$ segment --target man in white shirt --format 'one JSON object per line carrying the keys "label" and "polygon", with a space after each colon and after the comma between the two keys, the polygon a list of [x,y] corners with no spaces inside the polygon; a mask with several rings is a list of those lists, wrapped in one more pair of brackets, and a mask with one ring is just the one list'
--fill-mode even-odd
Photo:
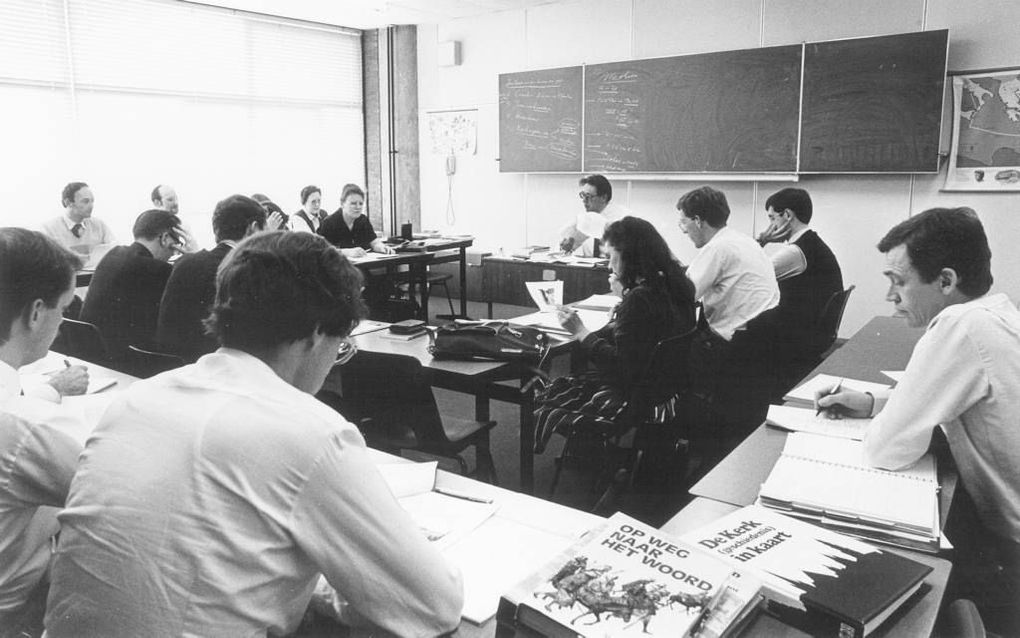
{"label": "man in white shirt", "polygon": [[80,266],[80,259],[41,233],[21,228],[1,228],[0,233],[0,636],[37,635],[41,630],[47,584],[45,576],[50,558],[51,539],[58,530],[56,510],[63,506],[81,446],[63,427],[70,420],[51,404],[22,394],[17,369],[44,357],[57,333],[65,310],[73,298],[75,272]]}
{"label": "man in white shirt", "polygon": [[194,364],[136,383],[111,404],[85,448],[61,522],[61,537],[53,567],[46,626],[51,638],[184,635],[239,636],[285,635],[297,628],[321,572],[345,602],[341,615],[349,624],[373,626],[396,635],[436,635],[456,629],[464,600],[459,570],[448,565],[393,497],[373,463],[357,428],[314,397],[365,309],[360,297],[361,273],[321,237],[312,234],[280,231],[251,235],[230,252],[218,269],[216,299],[207,325],[222,347]]}
{"label": "man in white shirt", "polygon": [[107,225],[100,219],[93,217],[94,196],[88,185],[83,182],[71,182],[63,188],[61,200],[66,212],[62,215],[50,219],[42,224],[41,230],[64,247],[82,256],[87,264],[93,251],[98,246],[109,246],[115,243],[116,239]]}
{"label": "man in white shirt", "polygon": [[865,394],[847,389],[830,395],[831,388],[819,394],[818,407],[863,416],[875,415],[864,442],[868,462],[878,467],[895,470],[910,466],[928,451],[934,429],[942,427],[962,483],[958,487],[945,532],[956,547],[951,598],[968,597],[976,602],[990,631],[1006,636],[1020,633],[1020,310],[1003,294],[988,294],[992,281],[989,245],[981,222],[970,208],[930,209],[893,227],[877,246],[887,259],[884,273],[890,281],[887,299],[910,326],[927,328],[914,350],[903,376],[892,394]]}
{"label": "man in white shirt", "polygon": [[579,196],[584,206],[584,212],[578,214],[575,220],[561,230],[559,247],[562,252],[588,257],[601,256],[600,240],[607,224],[620,219],[629,214],[623,208],[611,203],[613,192],[611,184],[607,178],[599,174],[593,174],[580,178],[579,183]]}

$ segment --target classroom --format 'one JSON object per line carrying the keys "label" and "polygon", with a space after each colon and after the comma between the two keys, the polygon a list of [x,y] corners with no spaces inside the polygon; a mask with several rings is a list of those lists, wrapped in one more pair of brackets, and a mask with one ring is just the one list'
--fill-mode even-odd
{"label": "classroom", "polygon": [[[986,324],[964,324],[959,306],[984,303],[1013,323],[1020,294],[1018,191],[1006,177],[973,189],[951,187],[955,76],[1020,71],[1020,3],[997,0],[380,0],[18,0],[0,7],[1,180],[0,297],[18,310],[0,312],[0,438],[0,507],[0,555],[24,561],[0,566],[0,637],[84,635],[228,635],[241,631],[298,638],[360,634],[349,625],[401,635],[582,635],[577,621],[590,614],[602,635],[962,635],[984,620],[993,635],[1020,635],[1016,602],[965,580],[982,569],[973,546],[947,541],[946,529],[996,543],[990,556],[1008,587],[1020,582],[1020,504],[1001,505],[1020,490],[1014,442],[1000,412],[1020,395],[1008,389],[1020,355]],[[631,172],[509,168],[501,93],[510,75],[606,64],[787,46],[948,30],[938,147],[920,171]],[[809,192],[810,226],[832,251],[849,297],[834,336],[784,387],[773,377],[787,329],[774,323],[783,277],[764,236],[776,225],[771,195]],[[758,240],[774,297],[726,333],[701,280],[721,191],[730,235]],[[941,222],[961,231],[951,241],[990,249],[992,283],[975,294],[968,265],[946,264],[919,294],[911,236]],[[112,328],[95,298],[123,284],[110,273],[132,237],[161,283],[148,311]],[[161,325],[174,275],[208,281],[192,331],[205,341],[195,351],[171,348]],[[593,255],[555,258],[566,228],[578,232],[600,171],[612,182],[612,204],[636,219],[602,221]],[[98,253],[37,243],[65,206],[64,233],[82,236],[71,211],[88,191],[87,233],[105,224],[114,231]],[[648,312],[640,369],[616,351],[618,321],[653,289],[670,300]],[[60,302],[7,281],[32,263],[26,245],[74,275]],[[39,488],[7,482],[19,457],[31,431],[60,474]],[[605,402],[592,421],[619,433],[578,433],[594,396],[559,410],[577,378]],[[494,329],[500,354],[459,354],[453,340]],[[1009,355],[952,359],[971,336],[989,339]],[[835,608],[821,599],[864,601],[857,578],[874,578],[868,610]],[[633,392],[617,406],[600,394],[610,377]],[[155,517],[95,513],[120,499]],[[701,338],[721,351],[727,365],[695,360]],[[498,328],[452,324],[487,316],[513,322]],[[641,251],[658,265],[640,276],[633,270]],[[213,584],[190,593],[191,569]],[[3,517],[43,491],[26,515]],[[246,405],[218,411],[226,396],[242,397]],[[201,271],[181,268],[217,251]],[[40,423],[60,434],[51,442],[36,432]],[[189,559],[191,537],[210,544]],[[992,435],[974,433],[983,419],[995,424]],[[889,578],[860,575],[868,569],[891,569]],[[912,413],[946,420],[914,425]],[[136,264],[128,280],[151,276]],[[298,420],[293,438],[279,425]],[[342,235],[321,232],[336,220]],[[901,298],[923,309],[908,315]]]}

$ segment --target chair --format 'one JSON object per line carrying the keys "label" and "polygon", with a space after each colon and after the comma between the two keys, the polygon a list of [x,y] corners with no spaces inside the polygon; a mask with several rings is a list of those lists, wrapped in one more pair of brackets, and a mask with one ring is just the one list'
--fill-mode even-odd
{"label": "chair", "polygon": [[[685,333],[667,338],[656,344],[645,367],[631,391],[627,408],[621,415],[617,427],[608,432],[591,432],[581,429],[570,432],[559,456],[555,460],[555,469],[549,495],[554,493],[564,466],[577,463],[583,464],[591,459],[583,453],[597,448],[600,452],[600,475],[596,485],[606,484],[607,488],[595,505],[594,511],[608,511],[610,504],[621,496],[623,491],[632,486],[645,458],[653,451],[672,458],[684,448],[682,432],[676,417],[690,378],[689,359],[691,344],[698,329],[693,329]],[[630,447],[626,448],[621,445],[624,438],[632,432],[633,437]],[[619,464],[613,464],[614,458],[621,460]]]}
{"label": "chair", "polygon": [[822,361],[833,351],[839,347],[837,343],[839,330],[850,295],[856,286],[852,285],[844,291],[838,291],[832,294],[824,306],[819,319],[819,324],[821,331],[827,338],[830,345],[821,357]]}
{"label": "chair", "polygon": [[99,330],[94,324],[69,318],[64,318],[60,326],[58,334],[51,347],[51,350],[89,362],[99,364],[109,363],[109,356],[106,344]]}
{"label": "chair", "polygon": [[181,356],[147,350],[131,344],[120,364],[122,371],[137,377],[145,379],[169,370],[183,366],[186,362]]}
{"label": "chair", "polygon": [[347,418],[361,427],[369,446],[388,451],[411,449],[431,455],[455,459],[465,475],[469,467],[461,455],[468,447],[474,447],[476,460],[474,474],[478,478],[496,484],[496,472],[490,449],[490,431],[497,423],[493,421],[477,421],[441,415],[419,359],[406,355],[361,351],[350,361],[339,369],[342,396],[334,406]]}
{"label": "chair", "polygon": [[[433,287],[442,286],[450,309],[450,314],[449,318],[456,318],[457,316],[450,293],[447,282],[452,279],[453,275],[449,273],[435,273],[429,272],[426,278],[426,283],[431,297]],[[410,297],[410,282],[408,273],[398,273],[399,279],[398,287],[401,291],[406,292]],[[440,318],[446,318],[441,315]]]}
{"label": "chair", "polygon": [[968,599],[957,599],[943,609],[936,627],[935,635],[960,638],[984,638],[988,635],[979,611],[974,603]]}

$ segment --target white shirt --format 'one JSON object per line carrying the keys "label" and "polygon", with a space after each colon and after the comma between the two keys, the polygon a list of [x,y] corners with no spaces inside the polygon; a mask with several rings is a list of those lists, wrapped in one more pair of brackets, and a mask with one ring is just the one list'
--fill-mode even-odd
{"label": "white shirt", "polygon": [[62,246],[84,257],[87,262],[95,246],[106,245],[116,244],[115,236],[108,226],[100,219],[93,217],[86,218],[81,222],[82,226],[79,238],[73,234],[72,229],[76,222],[65,214],[52,218],[43,223],[41,227],[42,232],[49,236]]}
{"label": "white shirt", "polygon": [[398,504],[371,461],[358,430],[325,405],[281,380],[264,362],[237,350],[222,348],[193,364],[132,385],[113,402],[86,446],[61,523],[61,540],[53,567],[47,621],[49,636],[257,636],[290,633],[300,621],[320,572],[348,603],[349,620],[361,619],[398,635],[437,635],[458,625],[463,597],[460,571],[448,565]]}
{"label": "white shirt", "polygon": [[687,275],[694,285],[696,298],[702,301],[709,324],[723,338],[730,340],[736,331],[761,313],[778,305],[780,295],[771,261],[756,241],[727,227],[723,227],[703,246],[688,268]]}
{"label": "white shirt", "polygon": [[600,239],[605,228],[610,222],[616,221],[630,214],[626,209],[610,201],[601,213],[592,213],[585,211],[578,213],[574,220],[560,231],[560,238],[572,237],[575,241],[572,254],[579,256],[590,257],[594,255],[594,239]]}
{"label": "white shirt", "polygon": [[807,260],[802,249],[794,243],[807,231],[809,227],[804,227],[787,238],[785,242],[768,254],[772,262],[777,281],[781,281],[803,273],[807,268]]}
{"label": "white shirt", "polygon": [[869,463],[882,468],[898,469],[911,465],[928,450],[932,429],[941,423],[962,479],[975,503],[983,523],[1000,536],[1020,543],[1020,312],[1004,294],[995,294],[947,307],[934,318],[915,347],[902,379],[870,426],[864,442]]}

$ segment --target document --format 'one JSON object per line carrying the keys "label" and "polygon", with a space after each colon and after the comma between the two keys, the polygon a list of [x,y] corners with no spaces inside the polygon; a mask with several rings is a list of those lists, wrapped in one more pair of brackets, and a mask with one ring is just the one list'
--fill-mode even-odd
{"label": "document", "polygon": [[563,281],[559,280],[551,281],[531,281],[525,282],[527,289],[533,300],[541,312],[555,312],[557,308],[563,304]]}
{"label": "document", "polygon": [[[558,334],[571,335],[568,331],[561,326],[555,314],[543,312],[536,312],[511,319],[514,324],[538,327],[545,331]],[[577,314],[588,330],[595,331],[605,326],[609,320],[609,313],[604,311],[586,310],[578,310]]]}
{"label": "document", "polygon": [[823,414],[817,414],[814,409],[788,406],[770,405],[766,419],[768,425],[778,428],[792,431],[807,432],[820,435],[861,441],[872,419],[868,418],[848,418],[832,419]]}
{"label": "document", "polygon": [[798,400],[813,403],[817,391],[823,389],[831,387],[842,381],[842,387],[862,392],[872,392],[889,389],[889,385],[833,376],[826,374],[819,374],[795,388],[784,396],[784,400]]}
{"label": "document", "polygon": [[615,308],[622,299],[616,295],[610,294],[594,294],[583,300],[570,304],[571,307],[578,310],[593,310],[605,312],[609,312]]}

